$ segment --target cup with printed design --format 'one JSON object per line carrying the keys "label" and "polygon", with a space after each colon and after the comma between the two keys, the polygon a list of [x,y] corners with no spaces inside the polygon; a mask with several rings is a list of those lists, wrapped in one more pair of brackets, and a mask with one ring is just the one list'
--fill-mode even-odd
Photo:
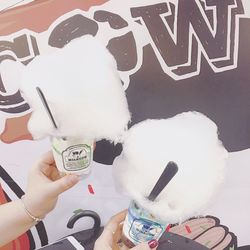
{"label": "cup with printed design", "polygon": [[130,205],[128,209],[128,212],[123,225],[123,230],[121,238],[123,244],[130,248],[134,247],[134,246],[143,242],[148,242],[154,239],[159,240],[169,224],[164,221],[156,217],[148,211],[139,205],[135,201],[131,201]]}
{"label": "cup with printed design", "polygon": [[58,169],[62,174],[68,174],[73,173],[82,176],[89,174],[91,170],[91,163],[93,159],[94,144],[93,140],[74,137],[63,137],[51,136],[50,140],[51,140],[52,151],[54,156],[55,161]]}
{"label": "cup with printed design", "polygon": [[[124,245],[130,248],[134,247],[136,245],[144,242],[148,242],[152,240],[159,240],[169,224],[161,218],[160,218],[151,212],[147,208],[142,206],[136,201],[132,200],[129,205],[128,212],[123,225],[123,229],[121,239]],[[155,204],[155,200],[176,174],[178,171],[178,167],[176,163],[171,161],[167,165],[157,181],[149,195],[145,198]]]}

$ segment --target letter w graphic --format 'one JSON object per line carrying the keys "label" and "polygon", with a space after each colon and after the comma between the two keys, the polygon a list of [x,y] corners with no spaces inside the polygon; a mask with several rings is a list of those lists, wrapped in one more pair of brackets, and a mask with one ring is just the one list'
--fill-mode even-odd
{"label": "letter w graphic", "polygon": [[174,0],[153,5],[130,9],[134,19],[140,19],[141,23],[147,28],[150,36],[152,46],[164,72],[171,76],[174,80],[181,80],[199,74],[202,54],[214,72],[220,72],[232,69],[237,67],[238,48],[239,38],[239,17],[245,17],[241,0],[185,0],[173,1]]}

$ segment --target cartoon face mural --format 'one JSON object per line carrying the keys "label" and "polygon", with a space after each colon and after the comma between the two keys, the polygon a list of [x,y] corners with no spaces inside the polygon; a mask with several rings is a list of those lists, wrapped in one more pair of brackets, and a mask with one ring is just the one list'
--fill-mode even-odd
{"label": "cartoon face mural", "polygon": [[[249,148],[249,114],[241,109],[249,105],[247,78],[243,71],[248,62],[246,56],[241,56],[244,52],[244,45],[249,39],[248,33],[244,31],[248,24],[249,20],[245,18],[244,9],[241,1],[181,1],[177,4],[173,1],[160,2],[150,1],[144,6],[127,2],[120,7],[111,2],[100,8],[92,8],[86,13],[90,6],[104,3],[105,1],[91,3],[88,1],[81,6],[74,1],[56,11],[52,10],[55,2],[40,6],[37,2],[34,10],[29,9],[34,3],[27,4],[25,12],[39,17],[40,10],[45,11],[49,10],[49,19],[44,22],[39,21],[31,23],[25,19],[21,22],[16,22],[10,26],[2,25],[1,34],[10,38],[1,41],[1,53],[0,62],[7,59],[18,60],[26,64],[47,47],[51,46],[60,48],[75,38],[89,34],[99,37],[107,46],[117,60],[122,79],[127,89],[127,94],[133,116],[132,124],[148,118],[166,118],[186,110],[196,110],[206,114],[219,125],[221,137],[228,151],[236,151]],[[2,93],[1,111],[11,114],[28,112],[29,106],[14,89],[8,89],[7,84],[0,80]],[[10,19],[22,17],[22,13],[14,14],[11,16],[1,13],[1,23],[7,23]],[[101,156],[96,156],[97,161],[111,163],[113,158],[105,159]],[[9,138],[5,132],[2,136],[2,141],[16,140]],[[20,118],[20,122],[25,123],[28,119],[29,115]],[[238,78],[235,85],[235,75],[245,75],[244,79]],[[21,136],[30,139],[26,131],[23,131]],[[7,120],[6,128],[12,125],[12,120]],[[15,32],[23,29],[27,29],[22,32]],[[191,88],[195,91],[186,91]]]}
{"label": "cartoon face mural", "polygon": [[[248,69],[250,62],[250,53],[247,52],[250,41],[249,25],[250,21],[249,1],[239,0],[168,0],[164,1],[154,0],[133,1],[101,0],[78,1],[56,0],[36,0],[24,5],[0,12],[0,90],[1,141],[11,145],[24,140],[33,140],[27,129],[27,124],[31,111],[29,105],[22,97],[18,89],[18,79],[7,77],[6,71],[18,72],[14,69],[4,69],[1,64],[5,60],[19,61],[26,65],[37,55],[50,52],[55,48],[61,48],[74,39],[89,34],[95,36],[103,42],[114,56],[118,65],[118,69],[126,91],[130,110],[132,114],[132,125],[148,118],[155,119],[171,117],[181,112],[195,110],[205,114],[218,125],[221,139],[227,149],[232,152],[250,149],[250,109],[250,73]],[[184,230],[180,230],[180,234],[199,241],[213,249],[236,249],[237,245],[236,237],[223,226],[221,238],[212,241],[212,246],[206,243],[207,238],[201,236],[206,230],[199,235],[192,235],[184,224]],[[112,164],[114,157],[121,152],[121,145],[114,146],[105,141],[97,142],[95,161],[108,165]],[[218,228],[219,222],[215,219],[211,219],[214,223],[213,228]],[[46,241],[46,232],[40,238]],[[1,202],[6,202],[3,194]],[[0,173],[8,170],[1,169]]]}

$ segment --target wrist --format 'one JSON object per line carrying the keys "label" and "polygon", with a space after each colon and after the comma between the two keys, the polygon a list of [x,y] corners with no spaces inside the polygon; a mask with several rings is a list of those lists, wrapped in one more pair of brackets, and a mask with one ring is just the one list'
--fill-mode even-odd
{"label": "wrist", "polygon": [[29,208],[29,206],[25,199],[25,195],[23,195],[20,200],[21,205],[23,209],[26,214],[30,219],[32,221],[36,223],[38,223],[44,219],[45,217],[45,215],[39,215],[37,214]]}

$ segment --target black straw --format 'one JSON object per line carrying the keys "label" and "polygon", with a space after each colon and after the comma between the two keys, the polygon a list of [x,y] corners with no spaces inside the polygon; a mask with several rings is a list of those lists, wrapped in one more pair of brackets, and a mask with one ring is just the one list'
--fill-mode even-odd
{"label": "black straw", "polygon": [[51,121],[56,129],[58,128],[55,121],[50,109],[47,102],[45,97],[43,93],[39,87],[36,87],[36,89],[40,98],[41,98],[41,100],[44,106]]}
{"label": "black straw", "polygon": [[151,192],[148,198],[150,201],[154,201],[161,192],[171,180],[175,175],[178,171],[178,167],[176,163],[171,161],[171,162],[168,163],[163,172],[159,178],[157,182]]}

